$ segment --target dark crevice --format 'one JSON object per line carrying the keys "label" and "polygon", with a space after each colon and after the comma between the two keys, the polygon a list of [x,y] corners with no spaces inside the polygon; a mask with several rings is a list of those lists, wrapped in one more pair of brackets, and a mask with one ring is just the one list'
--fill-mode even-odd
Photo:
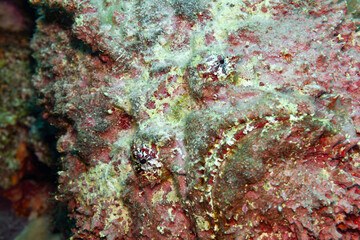
{"label": "dark crevice", "polygon": [[65,203],[59,202],[56,206],[52,211],[53,221],[53,227],[54,225],[53,233],[59,233],[63,235],[64,239],[70,239],[70,238],[73,234],[74,233],[70,230],[75,228],[76,227],[75,223],[76,223],[74,219],[70,219],[68,216],[69,212],[68,211],[67,205]]}
{"label": "dark crevice", "polygon": [[84,42],[84,41],[79,39],[74,36],[73,36],[70,43],[70,46],[74,49],[80,50],[82,52],[86,54],[90,54],[94,57],[99,57],[99,55],[100,55],[98,51],[93,51],[91,47]]}
{"label": "dark crevice", "polygon": [[66,28],[70,28],[74,22],[74,14],[65,10],[64,8],[58,7],[53,7],[51,8],[47,6],[43,6],[39,11],[40,15],[42,15],[45,23],[51,23],[55,22],[59,24],[63,27]]}

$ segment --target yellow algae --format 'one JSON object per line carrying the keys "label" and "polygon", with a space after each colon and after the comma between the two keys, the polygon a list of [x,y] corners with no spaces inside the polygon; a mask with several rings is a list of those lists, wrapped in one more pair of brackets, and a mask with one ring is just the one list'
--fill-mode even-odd
{"label": "yellow algae", "polygon": [[152,204],[154,204],[160,201],[162,201],[165,193],[163,189],[161,187],[161,189],[156,191],[153,195],[152,200]]}
{"label": "yellow algae", "polygon": [[204,219],[204,217],[197,215],[195,215],[196,219],[196,221],[198,228],[202,231],[208,231],[210,228],[210,223]]}

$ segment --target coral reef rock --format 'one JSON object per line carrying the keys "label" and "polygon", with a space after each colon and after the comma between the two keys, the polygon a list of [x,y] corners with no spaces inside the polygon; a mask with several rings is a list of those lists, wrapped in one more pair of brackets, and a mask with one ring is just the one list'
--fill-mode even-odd
{"label": "coral reef rock", "polygon": [[41,14],[31,45],[38,65],[33,81],[46,109],[43,116],[61,130],[57,145],[63,167],[59,174],[59,192],[56,199],[66,202],[76,223],[72,239],[358,239],[360,235],[360,151],[359,147],[360,121],[360,43],[356,17],[358,7],[353,0],[349,12],[345,1],[327,0],[288,0],[276,1],[254,0],[198,0],[150,0],[144,1],[126,0],[30,0]]}

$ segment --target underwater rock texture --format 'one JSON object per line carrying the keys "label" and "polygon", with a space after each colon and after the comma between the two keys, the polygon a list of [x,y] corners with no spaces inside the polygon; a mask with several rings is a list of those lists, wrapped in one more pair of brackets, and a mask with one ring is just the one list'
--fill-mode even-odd
{"label": "underwater rock texture", "polygon": [[60,180],[58,199],[67,203],[75,220],[74,239],[344,239],[357,239],[360,235],[360,199],[359,142],[360,124],[359,91],[360,44],[355,22],[346,12],[346,2],[330,0],[237,1],[231,0],[205,1],[164,0],[160,1],[31,0],[42,12],[32,46],[38,65],[37,73],[33,81],[42,97],[46,111],[43,116],[62,130],[57,147],[62,156],[63,171],[59,172]]}
{"label": "underwater rock texture", "polygon": [[[36,117],[36,93],[31,81],[33,73],[30,44],[32,34],[31,30],[34,25],[32,21],[32,12],[27,10],[26,1],[0,1],[0,8],[0,177],[0,199],[5,198],[11,200],[13,209],[18,215],[35,217],[44,214],[49,208],[49,191],[54,191],[51,183],[43,181],[45,176],[48,172],[43,173],[39,170],[53,165],[56,159],[51,156],[51,149],[42,136],[47,135],[41,133],[40,123],[47,123],[43,120]],[[0,231],[1,239],[11,239],[3,227]],[[4,210],[11,210],[4,206]]]}
{"label": "underwater rock texture", "polygon": [[[31,57],[30,41],[35,25],[35,15],[26,0],[12,0],[10,1],[0,1],[0,240],[27,239],[48,239],[51,231],[55,229],[54,221],[50,221],[55,206],[53,196],[56,189],[56,182],[57,177],[55,167],[57,161],[54,141],[52,146],[49,131],[45,132],[44,130],[51,130],[48,123],[38,115],[41,111],[37,104],[37,95],[31,81],[35,63]],[[47,230],[49,234],[43,238],[38,230],[35,238],[28,235],[32,226],[43,231]],[[49,224],[42,224],[42,228],[30,223],[31,221],[38,222],[39,219],[45,219]]]}
{"label": "underwater rock texture", "polygon": [[[29,46],[29,40],[32,34],[26,31],[24,16],[19,13],[20,11],[13,4],[0,2],[0,83],[0,176],[0,187],[5,189],[17,183],[20,177],[15,176],[20,169],[22,164],[20,159],[16,156],[20,148],[26,148],[25,140],[29,138],[29,130],[35,119],[30,115],[28,103],[35,94],[34,90],[31,86],[31,74],[30,60],[31,50]],[[13,15],[17,15],[16,19]]]}

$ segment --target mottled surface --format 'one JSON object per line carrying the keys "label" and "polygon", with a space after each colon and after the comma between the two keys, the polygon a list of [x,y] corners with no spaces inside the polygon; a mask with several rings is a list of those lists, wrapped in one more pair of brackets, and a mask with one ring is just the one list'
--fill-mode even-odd
{"label": "mottled surface", "polygon": [[[59,172],[60,180],[58,199],[67,203],[76,221],[73,239],[356,239],[360,236],[359,225],[359,147],[359,40],[355,22],[350,15],[346,15],[346,3],[342,1],[236,1],[232,0],[202,1],[165,0],[161,1],[59,1],[32,0],[44,15],[37,21],[37,31],[31,43],[38,66],[37,73],[33,81],[47,110],[43,116],[63,131],[57,146],[62,156],[63,171]],[[357,13],[354,0],[351,11]]]}
{"label": "mottled surface", "polygon": [[[49,168],[56,166],[56,151],[51,151],[52,133],[48,123],[38,116],[40,109],[37,105],[36,91],[32,85],[32,75],[34,71],[34,61],[31,57],[30,41],[33,32],[35,15],[27,1],[19,0],[4,1],[0,0],[0,240],[13,240],[25,229],[31,228],[30,221],[50,213],[49,210],[55,206],[53,199],[55,191],[56,170]],[[54,228],[50,217],[46,217],[48,224],[45,228],[51,232]],[[25,231],[18,239],[24,240],[28,239]],[[36,238],[29,239],[43,239],[38,233]]]}
{"label": "mottled surface", "polygon": [[34,25],[34,13],[26,1],[19,0],[13,1],[0,1],[0,97],[0,190],[12,187],[18,183],[30,169],[29,163],[33,160],[39,161],[49,166],[53,166],[56,159],[51,156],[51,144],[50,140],[51,130],[46,122],[38,117],[39,108],[36,101],[38,100],[36,93],[31,81],[34,68],[34,62],[31,56],[30,42]]}
{"label": "mottled surface", "polygon": [[31,116],[29,116],[29,110],[25,103],[35,94],[34,90],[31,86],[30,52],[29,43],[30,34],[17,34],[0,28],[0,115],[0,175],[2,176],[0,180],[0,187],[6,188],[17,182],[11,179],[15,172],[21,168],[20,163],[16,157],[16,153],[19,146],[27,137],[31,124],[36,120]]}

